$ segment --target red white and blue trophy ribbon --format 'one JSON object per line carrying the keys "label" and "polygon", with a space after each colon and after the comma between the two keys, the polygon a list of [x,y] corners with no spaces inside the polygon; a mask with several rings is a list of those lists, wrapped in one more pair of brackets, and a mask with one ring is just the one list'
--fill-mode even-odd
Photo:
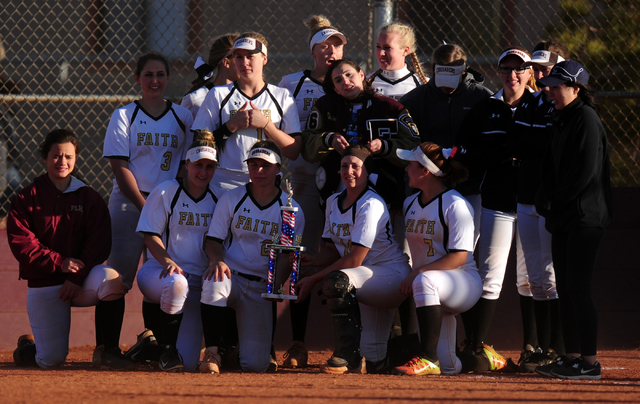
{"label": "red white and blue trophy ribbon", "polygon": [[[269,263],[267,283],[267,292],[262,294],[262,297],[269,300],[297,300],[295,288],[297,282],[300,265],[300,253],[306,248],[300,245],[301,236],[295,234],[295,221],[298,208],[292,205],[292,200],[293,192],[287,179],[285,183],[288,191],[288,198],[287,205],[281,207],[281,232],[278,238],[277,234],[272,240],[274,243],[266,245],[269,250]],[[286,294],[282,286],[276,291],[275,287],[277,260],[278,252],[288,252],[293,253],[294,257],[291,270],[289,294]]]}

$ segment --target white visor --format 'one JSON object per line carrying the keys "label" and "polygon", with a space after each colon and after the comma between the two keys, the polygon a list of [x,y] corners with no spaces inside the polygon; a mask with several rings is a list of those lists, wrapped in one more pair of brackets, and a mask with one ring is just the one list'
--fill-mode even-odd
{"label": "white visor", "polygon": [[565,59],[559,55],[554,53],[547,50],[540,50],[533,53],[530,61],[523,63],[522,67],[527,67],[533,64],[538,64],[544,66],[553,66],[558,63],[564,61]]}
{"label": "white visor", "polygon": [[197,161],[201,159],[208,159],[217,162],[217,153],[215,149],[211,147],[205,146],[200,146],[189,149],[186,154],[186,160],[193,162]]}
{"label": "white visor", "polygon": [[269,149],[265,148],[256,148],[250,150],[248,158],[245,161],[256,158],[258,159],[262,159],[272,164],[281,164],[281,159],[279,155],[273,151]]}
{"label": "white visor", "polygon": [[523,63],[530,62],[531,58],[528,54],[520,50],[516,49],[510,49],[501,54],[498,60],[498,67],[499,67],[502,60],[506,57],[511,55],[515,55],[521,59]]}
{"label": "white visor", "polygon": [[446,66],[435,64],[435,83],[437,87],[457,88],[460,82],[460,78],[462,74],[465,70],[465,65],[451,66]]}
{"label": "white visor", "polygon": [[417,161],[426,168],[430,172],[436,176],[441,177],[445,174],[438,168],[436,164],[431,161],[422,151],[420,147],[416,147],[415,149],[411,150],[401,149],[397,149],[396,152],[397,155],[400,159],[408,161]]}
{"label": "white visor", "polygon": [[246,50],[253,54],[262,52],[267,57],[267,50],[266,46],[259,41],[253,38],[245,37],[236,40],[232,49],[232,52],[237,49],[241,49]]}
{"label": "white visor", "polygon": [[317,44],[324,42],[332,36],[337,36],[341,40],[343,45],[347,43],[346,37],[340,32],[334,29],[328,28],[316,33],[312,38],[310,42],[310,50],[313,51],[313,47]]}

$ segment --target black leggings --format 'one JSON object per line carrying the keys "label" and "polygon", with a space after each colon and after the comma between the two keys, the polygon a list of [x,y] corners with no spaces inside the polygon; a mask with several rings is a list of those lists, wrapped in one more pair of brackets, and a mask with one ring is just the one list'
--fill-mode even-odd
{"label": "black leggings", "polygon": [[583,356],[596,356],[597,350],[598,315],[592,293],[592,284],[598,251],[604,235],[604,229],[598,228],[578,228],[565,232],[552,234],[552,254],[559,298],[564,342],[567,353],[579,353]]}

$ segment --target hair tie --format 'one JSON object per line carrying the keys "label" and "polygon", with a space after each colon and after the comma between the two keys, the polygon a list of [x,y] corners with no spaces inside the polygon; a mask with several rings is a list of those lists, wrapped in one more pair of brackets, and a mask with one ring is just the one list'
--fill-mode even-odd
{"label": "hair tie", "polygon": [[447,159],[453,159],[459,154],[464,154],[467,152],[466,151],[463,147],[454,146],[451,148],[442,149],[442,153],[446,160]]}

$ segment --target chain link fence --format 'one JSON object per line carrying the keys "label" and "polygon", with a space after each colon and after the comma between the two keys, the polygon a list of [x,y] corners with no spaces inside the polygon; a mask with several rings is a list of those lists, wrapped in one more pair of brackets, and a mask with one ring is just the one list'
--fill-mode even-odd
{"label": "chain link fence", "polygon": [[639,113],[637,108],[640,82],[639,1],[599,1],[577,0],[528,2],[511,0],[453,2],[444,0],[376,1],[239,0],[231,2],[204,0],[161,0],[129,1],[104,0],[34,1],[2,0],[0,34],[3,39],[5,54],[0,64],[3,81],[0,85],[1,126],[0,149],[0,188],[5,188],[0,207],[4,210],[14,193],[44,171],[36,150],[46,133],[57,127],[67,127],[80,135],[82,147],[78,164],[79,174],[107,198],[111,188],[111,171],[101,156],[103,139],[110,116],[115,109],[138,98],[139,90],[133,81],[133,70],[137,57],[151,50],[162,52],[171,59],[171,78],[165,95],[178,103],[196,76],[192,65],[199,54],[205,59],[212,38],[227,32],[254,30],[263,33],[269,41],[269,62],[265,69],[266,81],[277,84],[282,76],[314,66],[308,50],[307,31],[301,20],[312,14],[325,14],[349,39],[344,56],[358,60],[369,73],[379,67],[374,62],[374,8],[385,5],[393,17],[413,23],[418,33],[418,55],[429,73],[431,52],[444,41],[460,44],[468,51],[470,65],[485,74],[487,87],[497,90],[500,85],[495,69],[496,57],[505,46],[519,45],[531,50],[539,40],[556,40],[568,45],[574,58],[586,65],[592,76],[592,84],[600,97],[601,113],[612,146],[613,180],[616,186],[638,186]]}

